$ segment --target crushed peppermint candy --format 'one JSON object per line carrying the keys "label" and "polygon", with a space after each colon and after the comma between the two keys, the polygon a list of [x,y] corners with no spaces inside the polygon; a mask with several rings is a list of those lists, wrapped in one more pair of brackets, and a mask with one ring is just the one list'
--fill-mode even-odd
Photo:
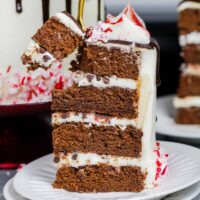
{"label": "crushed peppermint candy", "polygon": [[166,174],[168,167],[167,162],[169,155],[167,153],[163,153],[160,146],[160,142],[157,141],[156,144],[156,149],[155,147],[154,152],[156,155],[156,172],[155,181],[158,182],[160,178],[161,178],[166,175]]}
{"label": "crushed peppermint candy", "polygon": [[6,73],[1,73],[0,76],[1,83],[0,84],[0,103],[1,105],[24,104],[28,103],[47,102],[51,102],[51,91],[54,89],[65,89],[69,87],[73,84],[72,76],[72,72],[68,72],[62,73],[61,69],[62,65],[58,64],[53,66],[47,70],[40,68],[36,70],[23,73],[15,73],[11,72],[11,66],[7,67]]}

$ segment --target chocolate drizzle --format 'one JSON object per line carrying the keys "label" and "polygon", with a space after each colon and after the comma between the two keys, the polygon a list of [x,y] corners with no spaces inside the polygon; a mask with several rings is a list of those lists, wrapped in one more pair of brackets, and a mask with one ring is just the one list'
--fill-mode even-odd
{"label": "chocolate drizzle", "polygon": [[153,38],[151,38],[150,46],[151,46],[155,48],[156,48],[157,52],[157,59],[156,74],[156,85],[159,86],[161,85],[160,72],[160,47],[157,41]]}
{"label": "chocolate drizzle", "polygon": [[98,21],[102,20],[101,19],[101,0],[98,0]]}
{"label": "chocolate drizzle", "polygon": [[[43,16],[43,20],[44,24],[49,18],[50,14],[50,1],[48,0],[42,0],[42,6]],[[16,12],[18,13],[22,13],[23,9],[22,8],[22,0],[16,0]],[[70,0],[66,0],[66,10],[68,13],[72,13],[71,12],[72,1]]]}
{"label": "chocolate drizzle", "polygon": [[72,3],[71,5],[72,1],[70,0],[66,0],[66,11],[71,14],[71,9]]}
{"label": "chocolate drizzle", "polygon": [[43,16],[43,22],[45,23],[49,18],[49,9],[50,5],[49,0],[42,0],[42,4]]}
{"label": "chocolate drizzle", "polygon": [[17,13],[21,13],[23,9],[22,8],[22,0],[16,0],[16,11]]}

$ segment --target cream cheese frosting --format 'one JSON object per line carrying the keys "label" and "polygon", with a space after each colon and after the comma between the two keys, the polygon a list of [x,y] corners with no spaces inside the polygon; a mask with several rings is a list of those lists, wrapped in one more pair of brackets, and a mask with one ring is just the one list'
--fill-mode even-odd
{"label": "cream cheese frosting", "polygon": [[129,89],[136,90],[138,86],[138,82],[134,80],[131,79],[119,78],[118,77],[113,75],[114,76],[106,77],[97,77],[96,75],[88,73],[84,73],[80,71],[75,73],[74,74],[74,82],[78,84],[79,87],[84,86],[91,86],[99,88],[116,87],[124,88]]}
{"label": "cream cheese frosting", "polygon": [[[45,50],[42,50],[45,52],[41,52],[41,48],[38,43],[33,40],[31,40],[24,54],[26,56],[30,58],[32,63],[37,63],[42,66],[46,68],[51,67],[51,65],[56,63],[57,65],[62,64],[57,61],[57,60],[52,54]],[[24,65],[27,67],[29,67],[29,65]],[[48,59],[45,59],[46,58]]]}
{"label": "cream cheese frosting", "polygon": [[187,45],[188,44],[200,44],[200,32],[194,31],[196,32],[192,32],[188,34],[182,35],[179,36],[179,44],[183,47]]}
{"label": "cream cheese frosting", "polygon": [[[160,144],[161,143],[157,142],[157,146],[152,153],[154,158],[155,159],[151,160],[140,158],[125,157],[110,155],[103,155],[95,153],[85,153],[79,152],[69,153],[66,155],[62,153],[58,154],[59,162],[55,164],[59,168],[63,167],[64,166],[68,166],[76,168],[82,167],[88,165],[97,165],[104,164],[118,168],[124,166],[136,166],[140,167],[143,173],[146,173],[148,171],[147,177],[145,181],[145,189],[149,189],[155,187],[162,177],[166,174],[167,166],[168,154],[164,153],[162,149],[160,149]],[[153,162],[150,164],[155,166],[155,168],[151,168],[147,170],[147,166],[151,163],[149,162]]]}
{"label": "cream cheese frosting", "polygon": [[174,105],[174,107],[178,109],[179,108],[185,108],[196,107],[200,107],[200,96],[188,96],[183,98],[177,97],[176,96],[173,103]]}
{"label": "cream cheese frosting", "polygon": [[92,125],[103,126],[117,126],[124,130],[127,126],[135,126],[136,124],[136,123],[135,119],[131,119],[112,117],[101,115],[99,115],[92,113],[83,114],[85,113],[78,113],[70,112],[65,115],[64,115],[61,113],[53,113],[52,116],[52,124],[55,125],[60,125],[66,123],[73,122],[77,123],[81,122],[86,124],[90,126]]}
{"label": "cream cheese frosting", "polygon": [[191,64],[182,64],[181,69],[184,75],[187,75],[200,76],[200,64],[193,64],[189,63]]}

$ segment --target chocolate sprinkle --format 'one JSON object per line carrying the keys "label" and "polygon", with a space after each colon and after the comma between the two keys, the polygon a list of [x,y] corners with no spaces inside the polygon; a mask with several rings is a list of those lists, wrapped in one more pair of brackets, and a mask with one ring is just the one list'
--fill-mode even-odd
{"label": "chocolate sprinkle", "polygon": [[60,158],[56,156],[54,158],[54,162],[57,163],[61,162],[60,161]]}
{"label": "chocolate sprinkle", "polygon": [[44,55],[43,57],[43,61],[46,62],[47,62],[51,59],[50,58],[48,55]]}
{"label": "chocolate sprinkle", "polygon": [[69,117],[69,113],[62,113],[61,118],[64,119],[68,118]]}
{"label": "chocolate sprinkle", "polygon": [[94,75],[90,74],[89,73],[86,77],[89,82],[90,82],[94,79]]}
{"label": "chocolate sprinkle", "polygon": [[45,49],[41,48],[39,48],[38,51],[39,53],[43,54],[47,51]]}
{"label": "chocolate sprinkle", "polygon": [[97,81],[100,81],[101,79],[101,77],[99,76],[97,76]]}
{"label": "chocolate sprinkle", "polygon": [[61,148],[60,147],[59,152],[65,154],[66,156],[67,152],[65,149]]}
{"label": "chocolate sprinkle", "polygon": [[109,84],[109,78],[108,77],[104,77],[103,80],[103,81],[105,84]]}
{"label": "chocolate sprinkle", "polygon": [[73,160],[77,160],[78,154],[73,154],[72,159]]}
{"label": "chocolate sprinkle", "polygon": [[84,118],[82,119],[86,119],[87,115],[88,114],[83,113],[82,117]]}

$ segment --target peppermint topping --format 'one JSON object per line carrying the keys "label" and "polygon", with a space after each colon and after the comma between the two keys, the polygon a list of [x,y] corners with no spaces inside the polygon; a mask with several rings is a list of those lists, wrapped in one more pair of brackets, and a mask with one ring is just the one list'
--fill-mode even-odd
{"label": "peppermint topping", "polygon": [[156,147],[154,151],[154,152],[156,155],[156,173],[155,180],[156,182],[162,177],[166,174],[168,166],[167,163],[167,158],[170,156],[166,153],[162,153],[160,146],[160,142],[156,142]]}
{"label": "peppermint topping", "polygon": [[93,27],[88,28],[86,32],[87,42],[91,42],[94,43],[98,42],[102,42],[106,43],[111,40],[118,40],[130,42],[135,43],[145,44],[149,44],[150,42],[150,35],[148,31],[146,30],[144,22],[139,17],[131,6],[130,2],[120,15],[116,17],[112,16],[113,15],[108,15],[105,21],[106,22],[99,22],[97,26],[93,28]]}
{"label": "peppermint topping", "polygon": [[0,76],[1,83],[0,86],[0,104],[6,104],[4,105],[15,104],[21,104],[41,102],[51,102],[51,91],[54,89],[65,89],[73,84],[72,77],[72,73],[62,73],[61,71],[62,65],[58,64],[53,66],[47,70],[40,68],[36,70],[21,74],[17,73],[11,73],[11,66],[7,67],[6,73],[1,73]]}

